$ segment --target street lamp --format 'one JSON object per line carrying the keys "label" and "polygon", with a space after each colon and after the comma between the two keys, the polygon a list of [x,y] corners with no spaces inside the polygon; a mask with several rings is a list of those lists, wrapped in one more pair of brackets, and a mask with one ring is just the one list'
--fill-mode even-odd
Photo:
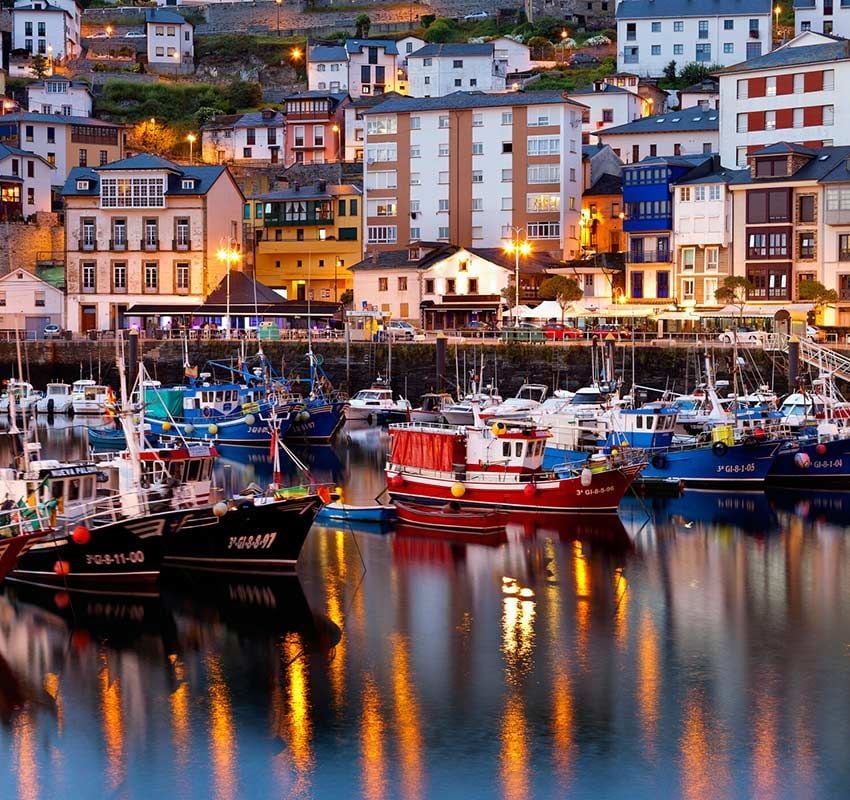
{"label": "street lamp", "polygon": [[280,23],[280,9],[282,4],[282,0],[275,0],[277,7],[277,36],[279,37],[281,36]]}
{"label": "street lamp", "polygon": [[515,305],[514,309],[515,327],[519,325],[520,275],[519,270],[520,255],[527,257],[532,251],[531,244],[526,240],[520,238],[521,227],[512,227],[512,239],[504,245],[504,251],[509,254],[513,254],[515,258]]}
{"label": "street lamp", "polygon": [[336,135],[336,161],[339,162],[340,160],[340,127],[337,123],[332,126],[332,130]]}
{"label": "street lamp", "polygon": [[775,26],[778,30],[779,26],[779,17],[781,13],[781,6],[778,5],[774,7]]}
{"label": "street lamp", "polygon": [[241,259],[241,253],[233,240],[229,240],[226,246],[221,246],[217,252],[217,258],[226,265],[226,315],[225,320],[226,338],[231,339],[230,299],[230,274],[233,264],[238,263]]}
{"label": "street lamp", "polygon": [[111,36],[113,32],[113,28],[111,25],[107,25],[105,30],[107,35],[107,37],[112,37]]}
{"label": "street lamp", "polygon": [[342,261],[338,256],[335,260],[334,273],[334,302],[338,304],[338,279],[337,275],[339,267],[343,266]]}
{"label": "street lamp", "polygon": [[193,163],[193,146],[197,138],[193,133],[189,133],[186,138],[189,144],[189,160],[191,166]]}
{"label": "street lamp", "polygon": [[298,62],[302,55],[300,48],[294,46],[290,52],[291,57],[294,62]]}

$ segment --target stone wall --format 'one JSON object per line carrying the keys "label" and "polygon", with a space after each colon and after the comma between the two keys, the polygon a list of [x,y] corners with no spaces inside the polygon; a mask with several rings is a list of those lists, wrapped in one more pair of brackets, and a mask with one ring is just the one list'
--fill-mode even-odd
{"label": "stone wall", "polygon": [[37,261],[64,259],[64,226],[60,223],[58,214],[50,213],[37,213],[33,221],[28,223],[0,223],[0,235],[6,243],[4,247],[0,247],[0,275],[8,274],[12,269],[22,267],[34,273]]}

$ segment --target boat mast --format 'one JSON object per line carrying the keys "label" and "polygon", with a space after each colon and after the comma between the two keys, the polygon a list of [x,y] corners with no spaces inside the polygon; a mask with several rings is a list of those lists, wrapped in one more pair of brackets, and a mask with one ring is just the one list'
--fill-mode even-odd
{"label": "boat mast", "polygon": [[[17,386],[11,386],[10,396],[10,413],[13,420],[16,420],[15,393],[18,386],[23,387],[23,378],[19,328],[16,322],[15,332],[17,364],[19,378]],[[23,439],[23,467],[25,473],[29,471],[30,464],[29,459],[27,428],[27,416],[25,406],[23,402],[23,389],[22,392],[22,417]]]}
{"label": "boat mast", "polygon": [[[138,433],[134,429],[132,421],[133,414],[128,392],[126,373],[122,349],[123,341],[122,337],[116,337],[116,363],[119,375],[121,399],[121,411],[119,417],[125,436],[132,472],[133,486],[137,489],[141,487],[141,466],[140,462]],[[140,412],[140,426],[144,417],[143,401],[144,365],[140,357],[138,376],[139,394],[142,401]]]}

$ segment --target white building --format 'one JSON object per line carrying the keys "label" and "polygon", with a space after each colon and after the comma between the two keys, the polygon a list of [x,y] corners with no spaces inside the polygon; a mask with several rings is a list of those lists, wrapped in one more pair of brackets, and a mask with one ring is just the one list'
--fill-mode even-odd
{"label": "white building", "polygon": [[3,188],[0,206],[3,210],[1,216],[6,219],[19,217],[24,219],[38,212],[50,212],[52,208],[52,186],[55,179],[56,169],[41,156],[9,145],[0,144],[0,184]]}
{"label": "white building", "polygon": [[317,45],[307,48],[307,69],[308,91],[344,92],[348,91],[348,54],[344,46]]}
{"label": "white building", "polygon": [[[345,47],[348,57],[348,94],[354,99],[358,97],[398,91],[399,74],[398,53],[396,42],[391,40],[363,39],[365,40],[350,39],[345,42]],[[341,86],[340,91],[346,91]]]}
{"label": "white building", "polygon": [[636,163],[648,157],[663,156],[680,156],[719,152],[719,111],[702,109],[698,107],[645,117],[624,125],[598,130],[597,135],[600,142],[609,145],[624,164]]}
{"label": "white building", "polygon": [[407,57],[408,82],[409,94],[415,97],[440,97],[460,91],[504,92],[506,88],[506,66],[497,62],[495,58],[495,48],[492,43],[482,44],[429,44]]}
{"label": "white building", "polygon": [[583,114],[582,139],[584,144],[593,144],[597,142],[596,132],[604,128],[624,125],[651,114],[651,106],[647,100],[631,90],[601,81],[597,81],[589,85],[569,92],[571,98],[586,107]]}
{"label": "white building", "polygon": [[660,77],[670,62],[675,61],[678,67],[694,62],[699,64],[729,66],[769,52],[772,46],[772,0],[716,0],[708,4],[678,0],[621,0],[616,9],[617,29],[617,67],[644,76]]}
{"label": "white building", "polygon": [[270,109],[243,114],[223,115],[215,118],[201,129],[203,161],[214,164],[264,161],[275,163],[282,161],[282,151],[284,146],[285,120],[283,113]]}
{"label": "white building", "polygon": [[794,0],[793,4],[795,21],[795,30],[797,34],[809,31],[850,38],[850,8],[842,2],[835,3],[831,0]]}
{"label": "white building", "polygon": [[678,108],[684,108],[699,107],[707,109],[719,109],[720,94],[719,93],[719,83],[718,79],[712,77],[687,87],[679,91],[678,98],[679,96]]}
{"label": "white building", "polygon": [[406,58],[411,54],[424,47],[427,43],[421,38],[414,36],[406,36],[396,42],[398,54],[400,61],[400,66],[406,67]]}
{"label": "white building", "polygon": [[16,269],[0,278],[0,329],[26,331],[30,336],[40,337],[46,325],[52,323],[64,329],[65,315],[65,295],[61,290],[42,280],[33,274],[23,269]]}
{"label": "white building", "polygon": [[89,84],[84,81],[73,81],[67,78],[59,76],[55,76],[27,85],[27,106],[29,111],[44,114],[61,114],[67,116],[90,117],[92,113],[92,95]]}
{"label": "white building", "polygon": [[850,106],[840,95],[850,84],[850,46],[847,41],[809,32],[801,34],[775,50],[758,58],[726,69],[720,74],[721,144],[720,154],[723,165],[729,167],[746,165],[748,153],[779,141],[818,146],[850,144]]}
{"label": "white building", "polygon": [[497,62],[505,65],[508,75],[519,72],[521,73],[528,72],[537,65],[531,58],[529,47],[525,44],[503,35],[491,41],[495,49],[495,58]]}
{"label": "white building", "polygon": [[26,51],[59,61],[80,56],[81,9],[74,0],[17,0],[13,12],[13,49]]}
{"label": "white building", "polygon": [[180,14],[173,11],[157,8],[145,9],[147,62],[149,66],[159,71],[189,73],[194,72],[194,26]]}
{"label": "white building", "polygon": [[226,166],[181,166],[152,155],[138,155],[103,167],[72,170],[64,186],[67,299],[67,328],[77,331],[108,330],[123,326],[127,316],[168,315],[196,309],[226,274],[229,265],[214,256],[221,246],[240,248],[244,198]]}

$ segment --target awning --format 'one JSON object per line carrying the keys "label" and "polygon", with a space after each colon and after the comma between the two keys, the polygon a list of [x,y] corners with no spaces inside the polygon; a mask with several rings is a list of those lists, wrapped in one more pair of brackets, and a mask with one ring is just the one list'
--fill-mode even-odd
{"label": "awning", "polygon": [[713,310],[700,310],[695,312],[699,317],[752,318],[773,318],[778,311],[785,310],[792,312],[807,313],[815,307],[813,303],[784,304],[780,301],[775,305],[746,304],[743,308],[743,314],[738,306],[729,305]]}
{"label": "awning", "polygon": [[587,317],[613,318],[617,319],[624,318],[646,318],[651,316],[655,313],[653,309],[646,307],[642,307],[623,305],[614,305],[596,308],[595,311],[589,308],[576,316]]}
{"label": "awning", "polygon": [[422,306],[422,310],[434,312],[463,311],[497,311],[501,306],[501,302],[491,303],[462,303],[440,304],[433,304],[426,306]]}
{"label": "awning", "polygon": [[694,310],[678,311],[662,311],[652,315],[654,319],[659,320],[676,321],[699,321],[700,314],[693,311]]}
{"label": "awning", "polygon": [[518,315],[521,318],[528,318],[532,311],[532,308],[524,304],[521,304],[515,308],[507,309],[502,312],[502,317],[514,317]]}

